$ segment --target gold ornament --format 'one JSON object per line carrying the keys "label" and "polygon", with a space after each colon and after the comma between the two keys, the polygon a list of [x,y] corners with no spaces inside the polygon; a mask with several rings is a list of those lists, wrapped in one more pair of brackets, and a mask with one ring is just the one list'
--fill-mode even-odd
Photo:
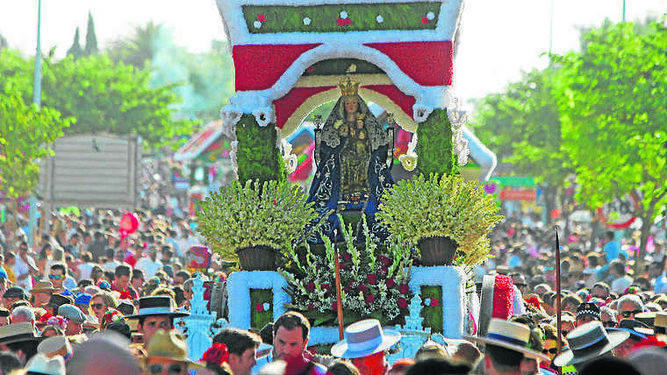
{"label": "gold ornament", "polygon": [[346,76],[339,81],[338,86],[340,88],[342,96],[356,96],[358,93],[360,83],[358,80],[348,76]]}

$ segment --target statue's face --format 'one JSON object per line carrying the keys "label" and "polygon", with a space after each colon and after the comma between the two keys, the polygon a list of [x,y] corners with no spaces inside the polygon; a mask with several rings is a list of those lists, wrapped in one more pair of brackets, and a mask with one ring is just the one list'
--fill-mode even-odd
{"label": "statue's face", "polygon": [[358,103],[355,97],[348,97],[346,98],[345,99],[345,108],[347,113],[356,113],[358,109]]}

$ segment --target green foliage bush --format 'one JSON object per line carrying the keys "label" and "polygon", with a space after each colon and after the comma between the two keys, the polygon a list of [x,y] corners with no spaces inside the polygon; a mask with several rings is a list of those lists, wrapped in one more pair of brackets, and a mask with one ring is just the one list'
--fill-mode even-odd
{"label": "green foliage bush", "polygon": [[377,215],[381,222],[385,224],[392,235],[399,236],[411,245],[416,245],[420,239],[437,236],[449,237],[459,245],[458,252],[463,257],[462,263],[472,265],[481,262],[488,256],[489,246],[488,234],[503,217],[498,214],[499,208],[491,195],[486,194],[477,181],[465,181],[461,175],[444,175],[440,178],[435,173],[428,178],[420,175],[411,179],[401,181],[385,192]]}
{"label": "green foliage bush", "polygon": [[310,204],[306,205],[307,196],[301,187],[277,181],[267,181],[263,183],[249,180],[245,184],[235,181],[230,185],[219,190],[200,202],[201,208],[197,214],[199,232],[206,238],[211,249],[227,260],[237,260],[236,250],[250,246],[263,245],[282,251],[287,243],[299,238],[306,224],[315,219],[316,215]]}

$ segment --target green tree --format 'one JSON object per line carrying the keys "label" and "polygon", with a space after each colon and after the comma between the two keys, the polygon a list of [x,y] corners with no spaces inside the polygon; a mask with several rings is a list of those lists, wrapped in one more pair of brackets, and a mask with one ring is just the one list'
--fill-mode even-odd
{"label": "green tree", "polygon": [[9,45],[7,40],[4,36],[0,35],[0,50],[2,50],[8,47]]}
{"label": "green tree", "polygon": [[89,13],[86,36],[86,41],[83,53],[84,56],[88,56],[93,55],[98,53],[98,48],[96,35],[93,17],[89,11]]}
{"label": "green tree", "polygon": [[83,51],[80,45],[80,32],[79,27],[77,27],[75,33],[72,45],[71,46],[68,50],[67,52],[67,56],[73,56],[74,60],[79,58],[83,55]]}
{"label": "green tree", "polygon": [[667,204],[667,87],[666,67],[667,63],[667,39],[665,30],[659,23],[652,23],[645,34],[638,34],[631,23],[607,24],[584,35],[584,50],[580,53],[572,53],[557,58],[557,62],[562,65],[559,90],[564,148],[576,164],[578,187],[577,198],[593,209],[631,193],[639,198],[640,202],[635,212],[642,220],[640,249],[636,257],[635,272],[642,273],[647,241],[651,226],[660,210]]}
{"label": "green tree", "polygon": [[22,59],[17,52],[7,49],[0,52],[0,189],[10,198],[16,198],[30,193],[34,191],[39,175],[39,158],[49,155],[51,151],[47,145],[55,141],[59,137],[63,135],[63,129],[71,124],[72,118],[63,118],[57,110],[46,107],[39,109],[34,105],[29,104],[26,98],[31,96],[31,89],[30,80],[25,78],[25,72],[30,71],[31,62]]}
{"label": "green tree", "polygon": [[77,119],[76,124],[67,129],[67,134],[98,133],[110,133],[120,135],[134,133],[139,135],[150,144],[157,144],[170,141],[177,135],[191,133],[192,123],[188,121],[173,121],[170,107],[179,100],[170,87],[150,88],[150,74],[124,64],[114,64],[107,56],[97,55],[75,60],[69,57],[57,62],[46,60],[42,85],[43,89],[43,105],[55,108],[65,116],[71,116]]}
{"label": "green tree", "polygon": [[131,65],[139,69],[145,69],[146,63],[152,60],[160,42],[160,36],[163,32],[163,28],[161,24],[155,24],[151,21],[144,27],[139,26],[135,28],[133,34],[129,37],[125,38],[121,38],[111,42],[110,46],[107,53],[114,62],[122,62],[126,64]]}

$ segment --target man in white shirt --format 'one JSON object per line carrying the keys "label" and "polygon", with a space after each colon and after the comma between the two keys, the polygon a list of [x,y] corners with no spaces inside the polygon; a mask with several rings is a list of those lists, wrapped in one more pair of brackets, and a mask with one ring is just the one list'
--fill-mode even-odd
{"label": "man in white shirt", "polygon": [[146,279],[148,279],[155,275],[155,273],[161,269],[163,265],[162,265],[161,261],[157,259],[157,248],[155,245],[151,245],[148,249],[148,256],[140,259],[136,263],[134,268],[141,269],[144,273]]}
{"label": "man in white shirt", "polygon": [[620,260],[616,259],[609,264],[609,270],[610,274],[614,275],[615,279],[611,282],[611,290],[618,294],[623,294],[626,288],[632,285],[633,279],[627,275],[626,276],[625,266]]}
{"label": "man in white shirt", "polygon": [[23,241],[19,245],[18,252],[13,270],[16,277],[15,285],[19,286],[28,292],[32,289],[32,283],[31,274],[35,276],[39,276],[39,270],[33,258],[29,254],[29,248],[27,242]]}

